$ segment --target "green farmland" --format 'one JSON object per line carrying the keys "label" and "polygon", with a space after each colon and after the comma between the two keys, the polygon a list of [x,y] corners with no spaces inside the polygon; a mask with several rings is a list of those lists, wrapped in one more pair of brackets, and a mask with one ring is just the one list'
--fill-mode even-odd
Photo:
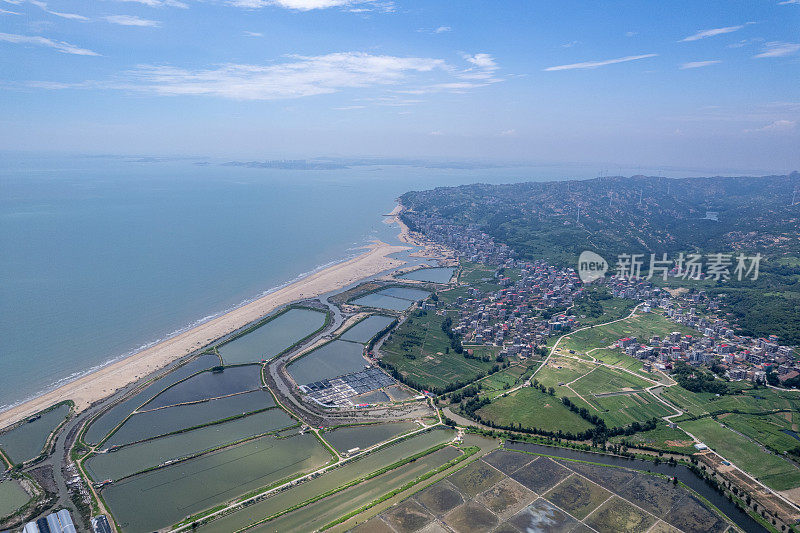
{"label": "green farmland", "polygon": [[496,364],[494,358],[499,348],[494,347],[466,347],[465,349],[473,349],[476,357],[489,356],[490,362],[469,358],[457,353],[450,347],[450,340],[441,327],[444,317],[429,313],[421,316],[412,316],[391,334],[381,349],[382,362],[394,368],[405,382],[416,387],[432,391],[442,390],[454,383],[466,383],[486,374],[490,368]]}
{"label": "green farmland", "polygon": [[476,412],[482,419],[493,422],[501,426],[509,427],[518,425],[524,428],[537,428],[542,430],[556,432],[560,430],[572,433],[577,433],[590,429],[594,426],[565,407],[558,396],[552,396],[532,387],[525,387],[504,397],[499,398]]}
{"label": "green farmland", "polygon": [[630,319],[580,331],[565,337],[559,346],[568,349],[584,352],[597,348],[605,348],[613,344],[621,338],[634,337],[641,341],[647,341],[654,335],[663,336],[675,331],[694,336],[701,336],[698,331],[675,323],[656,313],[636,314]]}
{"label": "green farmland", "polygon": [[786,490],[800,486],[800,470],[791,462],[774,454],[766,452],[762,447],[749,439],[723,426],[718,422],[710,418],[704,418],[696,420],[681,422],[679,426],[694,435],[715,451],[774,490]]}

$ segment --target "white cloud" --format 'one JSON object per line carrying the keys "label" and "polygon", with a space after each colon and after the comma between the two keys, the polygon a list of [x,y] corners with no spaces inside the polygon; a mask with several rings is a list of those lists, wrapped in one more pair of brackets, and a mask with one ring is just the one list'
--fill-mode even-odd
{"label": "white cloud", "polygon": [[100,54],[90,50],[81,48],[66,42],[60,41],[56,41],[40,36],[28,36],[13,34],[0,33],[0,41],[16,44],[30,44],[48,47],[67,54],[87,56],[99,56]]}
{"label": "white cloud", "polygon": [[16,15],[20,15],[20,13],[12,11],[4,10],[5,9],[0,9],[0,13],[7,14]]}
{"label": "white cloud", "polygon": [[579,69],[592,69],[608,65],[633,61],[654,57],[655,57],[659,54],[646,54],[599,61],[584,62],[550,67],[543,69],[545,71],[555,71]]}
{"label": "white cloud", "polygon": [[350,110],[363,109],[367,107],[363,105],[350,105],[348,106],[336,107],[333,109],[338,110]]}
{"label": "white cloud", "polygon": [[[345,7],[358,4],[363,5],[370,4],[385,11],[390,11],[394,8],[392,2],[379,2],[372,0],[227,0],[230,5],[247,9],[257,9],[269,6],[273,6],[300,11],[307,11],[319,9],[324,9],[336,7]],[[372,10],[365,7],[353,8],[349,11],[356,12],[362,12]]]}
{"label": "white cloud", "polygon": [[436,131],[432,131],[427,135],[434,136],[441,136],[445,134],[440,130],[434,130]]}
{"label": "white cloud", "polygon": [[479,68],[487,70],[494,70],[498,68],[498,67],[494,59],[490,54],[482,53],[471,55],[464,55],[463,57],[470,63],[474,65]]}
{"label": "white cloud", "polygon": [[[41,9],[49,14],[63,18],[72,20],[89,21],[88,17],[81,15],[72,13],[68,13],[53,11],[49,9],[47,3],[39,0],[28,0],[29,3]],[[13,2],[17,4],[22,2]]]}
{"label": "white cloud", "polygon": [[561,47],[566,48],[570,48],[579,44],[580,44],[580,41],[574,40],[572,41],[561,45]]}
{"label": "white cloud", "polygon": [[188,4],[178,0],[119,0],[117,1],[137,3],[147,6],[152,7],[173,7],[185,9],[189,8]]}
{"label": "white cloud", "polygon": [[786,5],[795,4],[800,5],[800,0],[784,0],[779,2],[778,1],[778,5]]}
{"label": "white cloud", "polygon": [[244,31],[243,34],[248,37],[263,37],[263,33],[257,32],[248,31]]}
{"label": "white cloud", "polygon": [[114,88],[146,91],[164,95],[206,95],[243,100],[263,100],[286,99],[333,93],[346,88],[360,88],[405,83],[411,75],[439,70],[446,71],[447,64],[442,60],[429,58],[381,56],[358,52],[343,52],[311,57],[295,56],[291,62],[266,66],[238,64],[229,64],[207,70],[190,70],[167,66],[142,66],[131,72],[119,83],[113,84]]}
{"label": "white cloud", "polygon": [[781,120],[777,120],[760,128],[744,130],[745,132],[752,133],[762,132],[773,133],[780,133],[794,130],[797,124],[797,122],[793,120],[787,120],[783,119]]}
{"label": "white cloud", "polygon": [[734,32],[744,28],[745,25],[734,26],[702,30],[681,40],[678,42],[689,42],[715,36]]}
{"label": "white cloud", "polygon": [[639,34],[635,31],[629,31],[625,33],[626,38],[627,37],[633,37]]}
{"label": "white cloud", "polygon": [[680,69],[693,69],[700,68],[716,64],[721,63],[721,60],[706,60],[708,61],[703,61],[689,62],[685,63],[680,66]]}
{"label": "white cloud", "polygon": [[438,34],[449,32],[453,29],[449,26],[439,26],[432,32]]}
{"label": "white cloud", "polygon": [[762,52],[754,56],[756,58],[764,58],[781,57],[790,55],[800,50],[800,44],[773,41],[765,43],[765,46]]}
{"label": "white cloud", "polygon": [[161,23],[158,21],[141,18],[137,16],[127,15],[111,15],[104,17],[104,20],[112,24],[126,26],[149,27],[158,27]]}
{"label": "white cloud", "polygon": [[501,131],[498,135],[498,136],[503,137],[513,137],[517,135],[517,133],[515,129],[509,129],[507,130]]}

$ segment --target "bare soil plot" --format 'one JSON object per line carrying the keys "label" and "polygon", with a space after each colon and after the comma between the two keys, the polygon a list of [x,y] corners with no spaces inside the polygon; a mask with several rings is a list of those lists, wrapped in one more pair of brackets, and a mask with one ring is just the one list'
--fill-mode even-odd
{"label": "bare soil plot", "polygon": [[417,531],[421,529],[435,518],[429,512],[413,499],[409,499],[393,507],[384,514],[384,519],[393,528],[400,533],[409,533]]}
{"label": "bare soil plot", "polygon": [[415,498],[427,508],[432,513],[439,516],[453,509],[464,502],[464,498],[461,494],[452,484],[445,480],[443,480],[418,493]]}
{"label": "bare soil plot", "polygon": [[576,520],[558,509],[546,500],[540,498],[508,520],[522,532],[531,531],[545,533],[559,533],[570,530],[578,524]]}
{"label": "bare soil plot", "polygon": [[709,510],[699,501],[693,495],[685,494],[684,498],[680,500],[664,519],[672,525],[684,531],[697,531],[701,530],[713,533],[717,532],[722,533],[728,528],[728,524],[714,513]]}
{"label": "bare soil plot", "polygon": [[393,529],[382,520],[380,516],[376,516],[353,529],[351,533],[395,533]]}
{"label": "bare soil plot", "polygon": [[612,493],[592,482],[578,475],[574,475],[559,484],[544,495],[549,501],[573,516],[581,520],[610,497]]}
{"label": "bare soil plot", "polygon": [[623,486],[635,477],[635,473],[627,469],[595,465],[581,462],[564,460],[558,460],[559,463],[576,472],[605,487],[614,487],[615,489]]}
{"label": "bare soil plot", "polygon": [[474,502],[469,502],[452,511],[444,518],[444,522],[450,527],[458,533],[467,533],[489,531],[498,524],[498,519],[494,514],[481,504]]}
{"label": "bare soil plot", "polygon": [[625,485],[614,488],[617,494],[659,517],[670,521],[666,516],[686,494],[683,489],[674,485],[667,479],[639,473],[632,481]]}
{"label": "bare soil plot", "polygon": [[539,457],[517,452],[501,450],[496,450],[485,456],[483,460],[507,475],[509,475],[535,460]]}
{"label": "bare soil plot", "polygon": [[505,476],[498,470],[481,460],[477,460],[449,477],[449,481],[464,494],[473,499],[478,493],[482,492],[499,481]]}
{"label": "bare soil plot", "polygon": [[515,513],[525,506],[531,501],[536,498],[536,494],[512,479],[506,478],[495,485],[486,491],[478,495],[474,500],[484,505],[490,510],[501,518],[505,518]]}
{"label": "bare soil plot", "polygon": [[585,523],[600,533],[621,533],[625,532],[636,533],[647,531],[658,519],[646,513],[626,501],[614,496],[586,519]]}
{"label": "bare soil plot", "polygon": [[542,494],[554,486],[559,482],[571,474],[571,471],[552,460],[546,457],[542,457],[537,461],[530,464],[512,474],[511,477],[533,491]]}

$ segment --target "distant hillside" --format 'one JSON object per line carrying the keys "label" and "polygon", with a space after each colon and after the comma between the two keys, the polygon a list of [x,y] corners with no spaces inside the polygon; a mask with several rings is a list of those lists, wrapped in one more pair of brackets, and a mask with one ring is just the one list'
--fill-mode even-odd
{"label": "distant hillside", "polygon": [[[458,224],[474,223],[498,240],[512,246],[523,256],[542,258],[572,265],[581,251],[590,249],[610,258],[620,253],[685,251],[695,249],[712,252],[747,250],[775,253],[800,252],[800,174],[795,172],[787,176],[745,177],[726,178],[722,177],[675,179],[642,176],[601,178],[581,181],[565,181],[495,185],[480,184],[407,193],[401,197],[402,203],[416,211],[439,215]],[[798,190],[796,204],[791,204],[794,189]],[[708,212],[715,213],[717,220],[706,219]]]}
{"label": "distant hillside", "polygon": [[762,275],[757,282],[736,285],[704,281],[701,286],[712,292],[725,295],[730,313],[742,332],[752,335],[776,334],[787,342],[800,345],[800,172],[783,176],[747,177],[718,177],[675,179],[645,176],[600,178],[588,180],[491,185],[480,184],[405,193],[400,200],[411,211],[407,216],[410,223],[420,218],[439,219],[458,225],[475,225],[498,241],[509,245],[522,257],[547,260],[558,265],[575,266],[580,252],[590,250],[597,252],[613,266],[619,253],[667,253],[672,260],[680,252],[723,253],[760,253],[766,258],[761,266]]}

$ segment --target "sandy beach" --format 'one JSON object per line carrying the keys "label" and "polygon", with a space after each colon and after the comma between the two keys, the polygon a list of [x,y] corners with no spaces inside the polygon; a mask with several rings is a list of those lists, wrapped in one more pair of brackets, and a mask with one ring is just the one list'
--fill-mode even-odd
{"label": "sandy beach", "polygon": [[368,247],[366,252],[350,260],[331,266],[174,337],[105,367],[4,412],[0,413],[0,428],[5,427],[63,400],[73,400],[78,411],[86,409],[90,404],[109,396],[119,389],[208,344],[213,341],[271,313],[275,309],[295,301],[318,296],[339,289],[388,269],[403,266],[404,261],[390,258],[389,255],[409,249],[404,246],[394,246],[381,242],[377,242]]}

